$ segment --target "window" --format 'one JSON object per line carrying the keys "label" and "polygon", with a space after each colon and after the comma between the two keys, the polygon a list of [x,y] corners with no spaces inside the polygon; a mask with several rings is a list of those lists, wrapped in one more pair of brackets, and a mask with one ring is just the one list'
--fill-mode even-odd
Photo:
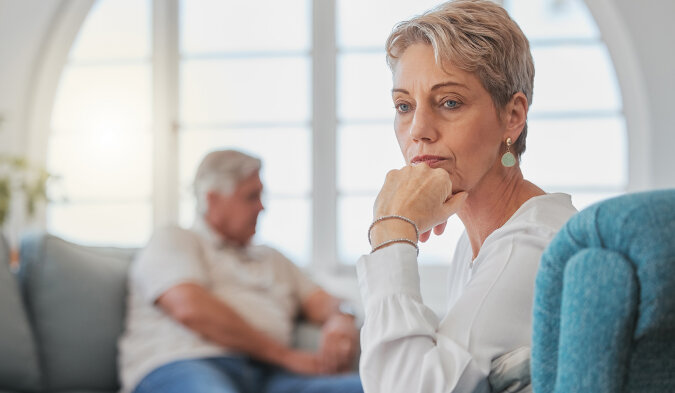
{"label": "window", "polygon": [[[219,0],[170,0],[159,2],[128,0],[100,0],[94,5],[70,53],[55,101],[49,141],[49,170],[62,177],[57,190],[49,190],[59,199],[48,207],[48,230],[77,242],[140,245],[149,237],[153,226],[171,220],[189,227],[194,217],[190,182],[200,158],[211,149],[239,148],[262,158],[266,210],[260,219],[258,241],[275,245],[300,265],[331,269],[354,263],[368,248],[365,232],[371,219],[373,201],[388,169],[404,165],[392,130],[391,77],[384,58],[383,42],[395,23],[434,6],[436,1],[368,0],[304,0],[239,2]],[[620,94],[612,64],[592,17],[581,0],[506,0],[502,2],[530,39],[536,68],[534,103],[529,114],[528,148],[522,159],[524,175],[548,191],[571,192],[577,208],[624,191],[627,185],[627,139]],[[422,245],[421,263],[437,264],[446,262],[463,227],[457,218],[452,218],[444,235]],[[152,104],[165,99],[163,90],[175,104],[160,112]],[[153,177],[166,168],[171,181],[153,184]],[[152,210],[165,195],[173,195],[166,210]],[[159,80],[157,71],[173,67],[177,72]],[[154,23],[154,43],[161,39],[166,45],[152,45],[151,27]],[[158,133],[174,142],[158,143]],[[173,125],[159,130],[157,124]]]}
{"label": "window", "polygon": [[56,200],[49,204],[47,211],[47,227],[50,232],[85,243],[138,245],[146,239],[152,229],[152,182],[151,77],[150,2],[133,0],[96,2],[69,54],[57,91],[52,115],[47,160],[48,170],[62,178],[50,192]]}
{"label": "window", "polygon": [[194,201],[190,185],[200,159],[209,151],[224,148],[235,148],[263,158],[261,177],[265,187],[265,209],[259,223],[259,237],[267,243],[272,243],[299,264],[305,264],[310,260],[311,164],[311,64],[310,3],[305,0],[242,2],[226,2],[218,0],[180,1],[179,118],[178,155],[180,172],[181,224],[189,226],[194,218]]}
{"label": "window", "polygon": [[624,192],[628,184],[627,137],[619,87],[608,51],[588,10],[581,0],[507,0],[504,4],[529,38],[534,59],[536,72],[533,104],[529,114],[528,148],[523,157],[522,167],[525,177],[550,192],[560,191],[570,193],[577,208],[583,208],[596,201]]}

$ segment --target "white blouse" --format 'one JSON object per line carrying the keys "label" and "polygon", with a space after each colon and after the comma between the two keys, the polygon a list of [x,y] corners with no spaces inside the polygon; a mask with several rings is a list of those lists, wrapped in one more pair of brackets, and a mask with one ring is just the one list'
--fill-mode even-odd
{"label": "white blouse", "polygon": [[360,372],[365,393],[490,392],[487,380],[492,360],[505,353],[531,343],[532,307],[535,275],[544,249],[563,224],[576,212],[568,194],[547,194],[527,200],[503,226],[487,237],[475,260],[466,232],[460,237],[450,269],[449,280],[449,308],[442,321],[422,301],[415,247],[405,244],[396,244],[360,258],[357,264],[358,277],[365,310],[365,322],[361,332],[362,354],[360,364]]}

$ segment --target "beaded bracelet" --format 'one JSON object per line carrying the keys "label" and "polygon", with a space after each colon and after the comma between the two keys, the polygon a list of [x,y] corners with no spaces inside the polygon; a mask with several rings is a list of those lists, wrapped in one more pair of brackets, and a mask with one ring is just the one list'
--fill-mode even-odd
{"label": "beaded bracelet", "polygon": [[387,245],[395,243],[408,243],[415,247],[417,255],[419,255],[419,248],[417,244],[411,240],[406,238],[400,238],[396,239],[393,239],[385,241],[376,246],[372,248],[371,253],[371,254],[374,252]]}
{"label": "beaded bracelet", "polygon": [[415,230],[416,242],[420,241],[419,240],[419,230],[415,222],[408,218],[403,216],[397,215],[386,215],[388,216],[383,216],[376,219],[372,222],[368,230],[368,240],[370,245],[372,246],[371,236],[371,232],[376,223],[389,219],[399,219],[409,223],[413,226]]}

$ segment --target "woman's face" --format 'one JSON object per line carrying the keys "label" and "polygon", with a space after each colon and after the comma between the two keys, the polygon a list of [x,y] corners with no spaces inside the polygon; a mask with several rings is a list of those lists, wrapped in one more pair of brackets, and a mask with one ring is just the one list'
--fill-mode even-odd
{"label": "woman's face", "polygon": [[396,135],[407,164],[425,163],[432,167],[445,169],[450,175],[453,185],[453,193],[471,190],[487,176],[501,173],[500,148],[507,136],[506,127],[500,119],[489,94],[475,75],[459,69],[448,63],[444,70],[436,63],[432,47],[426,44],[416,44],[407,48],[394,67],[392,98],[396,109],[395,124]]}

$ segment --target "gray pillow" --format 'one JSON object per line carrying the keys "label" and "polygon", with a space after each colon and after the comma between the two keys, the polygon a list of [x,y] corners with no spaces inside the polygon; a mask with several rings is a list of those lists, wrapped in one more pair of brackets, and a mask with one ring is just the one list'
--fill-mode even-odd
{"label": "gray pillow", "polygon": [[0,380],[0,389],[15,389],[30,392],[38,391],[40,384],[40,371],[35,342],[23,305],[15,278],[9,268],[9,247],[4,237],[0,233]]}
{"label": "gray pillow", "polygon": [[25,292],[28,310],[39,346],[45,390],[114,390],[118,388],[117,362],[117,340],[123,329],[125,311],[127,270],[135,250],[86,247],[70,243],[51,235],[38,234],[23,238],[21,248],[21,267],[19,275]]}

